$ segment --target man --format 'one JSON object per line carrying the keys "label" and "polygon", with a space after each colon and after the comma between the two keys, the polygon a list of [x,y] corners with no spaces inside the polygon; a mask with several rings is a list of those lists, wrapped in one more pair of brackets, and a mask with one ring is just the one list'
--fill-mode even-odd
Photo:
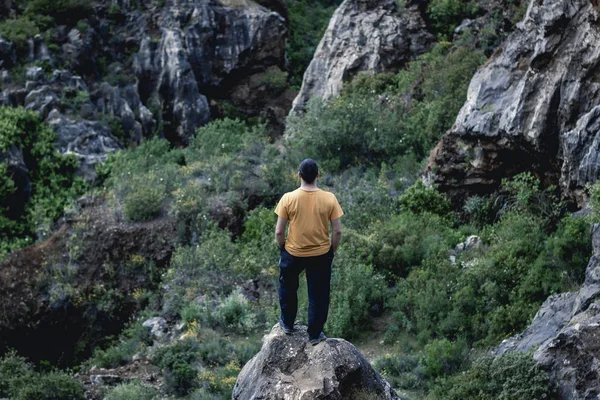
{"label": "man", "polygon": [[[308,333],[311,344],[315,345],[327,339],[322,330],[328,314],[330,295],[331,265],[342,235],[340,218],[343,212],[334,194],[320,190],[317,186],[318,166],[314,160],[306,159],[300,164],[299,173],[301,187],[283,195],[275,211],[278,216],[276,228],[276,239],[281,251],[280,258],[279,298],[281,311],[280,324],[286,334],[292,334],[298,306],[297,293],[300,273],[306,269],[306,274],[309,298],[308,319]],[[286,226],[289,221],[289,231],[286,241],[285,234]],[[329,235],[329,221],[333,231],[331,241]]]}

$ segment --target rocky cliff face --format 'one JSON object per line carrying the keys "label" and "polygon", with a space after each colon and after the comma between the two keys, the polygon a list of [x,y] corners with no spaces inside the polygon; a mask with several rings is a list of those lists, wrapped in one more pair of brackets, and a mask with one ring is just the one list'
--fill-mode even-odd
{"label": "rocky cliff face", "polygon": [[587,267],[585,281],[579,292],[555,295],[546,300],[536,315],[531,325],[521,334],[504,341],[493,353],[500,354],[510,351],[527,351],[537,348],[533,357],[551,372],[554,381],[558,383],[561,400],[575,400],[597,398],[600,394],[600,349],[598,345],[600,337],[600,305],[598,301],[600,294],[600,226],[595,224],[592,229],[593,245],[593,254]]}
{"label": "rocky cliff face", "polygon": [[233,400],[247,400],[254,399],[277,400],[283,399],[298,400],[320,399],[333,400],[367,398],[371,399],[390,400],[399,399],[388,382],[379,375],[357,349],[350,343],[342,339],[329,339],[313,347],[309,342],[305,327],[296,326],[296,332],[292,335],[285,335],[277,323],[270,333],[263,338],[263,346],[260,352],[244,366],[238,377],[232,396]]}
{"label": "rocky cliff face", "polygon": [[311,97],[319,97],[327,101],[339,94],[344,83],[361,71],[376,73],[397,71],[408,61],[427,50],[433,42],[433,35],[427,32],[425,23],[417,6],[403,7],[393,0],[345,0],[335,12],[308,68],[305,73],[301,90],[294,101],[292,112],[302,111]]}
{"label": "rocky cliff face", "polygon": [[[208,122],[212,116],[223,116],[223,104],[235,109],[239,115],[260,116],[269,121],[273,128],[281,130],[293,96],[285,87],[269,88],[269,74],[284,74],[287,27],[285,4],[277,0],[261,2],[267,7],[251,0],[238,2],[203,0],[171,0],[159,7],[160,2],[144,0],[135,3],[120,1],[94,1],[94,14],[72,26],[59,25],[43,38],[40,34],[29,40],[29,51],[17,51],[12,43],[0,38],[0,78],[2,82],[0,105],[21,106],[37,112],[54,127],[58,136],[58,148],[64,153],[75,153],[81,162],[83,175],[91,180],[95,164],[106,159],[106,154],[155,134],[163,135],[174,144],[185,144],[194,133],[196,128]],[[25,69],[13,68],[17,65],[26,65]]]}
{"label": "rocky cliff face", "polygon": [[526,170],[534,170],[546,184],[559,184],[565,196],[580,203],[584,202],[582,190],[585,185],[596,181],[600,165],[596,153],[598,110],[600,103],[600,48],[599,11],[595,2],[590,0],[547,0],[531,2],[524,19],[501,47],[497,49],[487,64],[476,73],[470,84],[467,101],[458,116],[455,124],[433,151],[427,168],[440,188],[456,197],[493,191],[502,179]]}

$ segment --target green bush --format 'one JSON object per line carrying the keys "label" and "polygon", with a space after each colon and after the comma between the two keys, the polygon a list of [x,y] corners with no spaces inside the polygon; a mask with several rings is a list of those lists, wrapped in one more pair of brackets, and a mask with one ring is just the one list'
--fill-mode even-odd
{"label": "green bush", "polygon": [[364,230],[382,221],[388,220],[390,216],[398,213],[397,190],[396,183],[400,184],[401,179],[395,177],[396,170],[388,171],[388,166],[384,163],[378,172],[376,168],[368,169],[359,167],[348,170],[334,180],[335,193],[345,212],[343,219],[344,228],[349,228],[357,230]]}
{"label": "green bush", "polygon": [[150,220],[159,216],[161,212],[163,205],[167,195],[166,190],[166,183],[163,178],[153,173],[149,173],[129,180],[129,192],[124,199],[124,211],[126,216],[129,221],[141,221]]}
{"label": "green bush", "polygon": [[19,53],[25,53],[28,49],[28,40],[32,38],[40,32],[35,23],[26,17],[20,17],[13,19],[6,19],[0,22],[0,35],[6,40],[12,42]]}
{"label": "green bush", "polygon": [[477,13],[479,9],[478,5],[475,1],[465,0],[432,0],[427,7],[427,14],[433,23],[434,32],[438,34],[442,39],[451,40],[454,31],[458,24],[462,22],[466,18],[473,18]]}
{"label": "green bush", "polygon": [[131,382],[118,385],[108,392],[104,399],[107,400],[150,400],[158,397],[158,392],[153,388],[143,386],[136,382]]}
{"label": "green bush", "polygon": [[17,400],[52,400],[56,399],[73,400],[84,400],[84,393],[82,385],[69,376],[66,372],[52,371],[45,373],[35,372],[32,365],[27,362],[24,358],[20,357],[14,352],[10,352],[0,358],[0,396],[6,397]]}
{"label": "green bush", "polygon": [[104,350],[97,348],[94,351],[93,357],[86,363],[90,366],[95,365],[101,368],[115,368],[128,363],[132,361],[133,355],[142,351],[147,346],[152,345],[152,339],[150,335],[150,331],[146,328],[142,326],[141,321],[133,321],[131,325],[124,329],[116,343]]}
{"label": "green bush", "polygon": [[14,351],[8,353],[2,357],[0,357],[0,396],[5,397],[10,397],[20,389],[30,378],[33,372],[32,367],[26,360],[25,358],[18,356]]}
{"label": "green bush", "polygon": [[464,205],[463,210],[468,221],[477,227],[481,228],[486,225],[494,222],[494,208],[490,199],[486,197],[476,196],[472,196],[466,200]]}
{"label": "green bush", "polygon": [[200,160],[216,155],[235,153],[239,152],[261,142],[266,136],[265,126],[261,125],[250,128],[242,121],[237,119],[233,120],[227,118],[222,120],[215,120],[208,124],[197,129],[196,134],[192,139],[189,148],[189,153],[191,153],[191,159]]}
{"label": "green bush", "polygon": [[465,373],[456,375],[440,382],[432,391],[432,397],[441,400],[507,400],[558,399],[556,391],[551,382],[548,375],[533,359],[530,353],[510,353],[498,358],[486,356],[479,358]]}
{"label": "green bush", "polygon": [[425,371],[423,365],[423,358],[421,354],[398,355],[389,353],[376,359],[373,367],[387,379],[393,387],[405,389],[420,389],[424,388],[426,381]]}
{"label": "green bush", "polygon": [[406,212],[411,212],[416,214],[426,212],[439,215],[443,217],[449,216],[451,211],[450,202],[444,194],[440,194],[435,188],[430,188],[426,187],[422,180],[417,180],[415,184],[407,189],[399,198],[400,209]]}
{"label": "green bush", "polygon": [[336,336],[349,338],[369,328],[371,306],[377,304],[383,304],[383,298],[385,291],[385,283],[382,277],[374,272],[372,266],[359,263],[346,256],[342,247],[336,256],[332,273],[330,315],[326,327],[329,334]]}
{"label": "green bush", "polygon": [[217,307],[215,311],[215,319],[224,330],[241,333],[245,333],[250,331],[256,326],[256,316],[251,310],[248,300],[240,293],[233,293],[225,298]]}
{"label": "green bush", "polygon": [[164,278],[164,283],[169,285],[171,290],[165,294],[164,303],[165,311],[179,314],[183,308],[197,297],[207,293],[212,293],[218,296],[226,296],[231,293],[236,284],[237,277],[233,268],[236,256],[236,248],[228,232],[210,225],[199,239],[199,245],[177,248],[171,259],[171,267]]}
{"label": "green bush", "polygon": [[468,348],[465,340],[459,340],[453,343],[446,339],[437,339],[427,344],[424,349],[424,357],[423,362],[425,375],[431,378],[436,378],[442,376],[452,375],[460,370],[467,359],[468,355]]}
{"label": "green bush", "polygon": [[[86,186],[82,179],[76,176],[78,164],[74,156],[63,156],[56,149],[54,144],[56,136],[52,129],[43,123],[37,114],[20,108],[1,107],[0,112],[0,153],[14,147],[22,151],[24,162],[28,169],[31,182],[31,197],[29,203],[15,206],[15,200],[11,197],[17,187],[8,174],[4,175],[0,181],[0,209],[1,213],[0,222],[0,251],[5,251],[22,245],[36,238],[36,228],[40,223],[51,224],[61,216],[66,205],[83,192]],[[6,171],[6,163],[0,163],[0,170]],[[11,213],[7,212],[12,204]]]}
{"label": "green bush", "polygon": [[53,400],[57,399],[74,400],[85,400],[83,386],[77,381],[76,381],[67,374],[62,372],[51,372],[47,374],[41,374],[28,382],[22,387],[18,391],[14,397],[15,400]]}
{"label": "green bush", "polygon": [[377,227],[375,241],[377,243],[374,256],[374,265],[378,270],[387,272],[389,278],[398,277],[405,277],[413,267],[420,265],[424,260],[433,257],[439,253],[445,253],[460,241],[461,234],[453,229],[447,219],[434,214],[426,213],[419,214],[405,213],[392,217],[386,222]]}
{"label": "green bush", "polygon": [[175,342],[175,344],[158,348],[152,360],[153,363],[163,369],[166,373],[165,381],[168,393],[179,395],[185,395],[198,385],[197,377],[198,373],[193,364],[199,359],[197,354],[200,344],[193,339],[187,339],[181,341]]}
{"label": "green bush", "polygon": [[87,18],[89,15],[93,14],[93,9],[90,0],[31,0],[28,5],[26,12],[28,16],[36,16],[40,15],[53,17],[57,25],[65,25],[74,26],[79,20]]}
{"label": "green bush", "polygon": [[542,189],[540,181],[529,172],[525,172],[517,175],[510,179],[503,179],[502,184],[502,189],[505,194],[504,210],[523,212],[534,215],[540,216],[550,223],[554,223],[560,213],[562,204],[560,203],[556,194],[556,189],[553,185]]}
{"label": "green bush", "polygon": [[271,67],[266,70],[260,78],[260,83],[266,86],[269,91],[276,93],[280,92],[286,89],[288,85],[287,81],[288,77],[288,73],[280,70],[278,67]]}

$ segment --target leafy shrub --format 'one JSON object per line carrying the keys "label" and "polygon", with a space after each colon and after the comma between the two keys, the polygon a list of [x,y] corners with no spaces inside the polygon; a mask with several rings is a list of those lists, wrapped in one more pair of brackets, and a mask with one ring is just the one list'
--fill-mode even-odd
{"label": "leafy shrub", "polygon": [[153,173],[140,176],[130,180],[129,192],[124,199],[124,211],[129,221],[141,221],[150,220],[160,215],[162,209],[163,203],[166,198],[166,183],[164,179]]}
{"label": "leafy shrub", "polygon": [[426,212],[439,215],[445,217],[449,215],[450,211],[450,202],[445,195],[439,193],[436,189],[426,187],[422,180],[417,180],[414,185],[408,188],[399,198],[399,203],[402,210],[406,212],[411,212],[416,214]]}
{"label": "leafy shrub", "polygon": [[466,18],[471,18],[477,14],[479,8],[476,2],[467,0],[434,0],[427,6],[427,13],[429,17],[433,22],[434,31],[440,36],[448,40],[452,39],[452,35],[457,25]]}
{"label": "leafy shrub", "polygon": [[548,375],[533,359],[530,353],[509,353],[501,357],[497,358],[486,356],[480,358],[473,363],[472,367],[463,374],[458,374],[441,382],[432,392],[433,398],[443,400],[463,400],[467,399],[490,400],[520,400],[543,399],[557,399],[556,391],[551,382]]}
{"label": "leafy shrub", "polygon": [[14,352],[10,352],[0,358],[0,396],[5,397],[10,397],[13,393],[17,392],[20,387],[22,387],[32,374],[32,366],[27,362],[25,358],[19,356]]}
{"label": "leafy shrub", "polygon": [[388,167],[384,163],[378,175],[376,169],[355,168],[348,170],[343,174],[335,179],[334,184],[336,195],[345,212],[343,221],[344,227],[359,230],[363,230],[379,222],[387,220],[390,216],[398,213],[397,198],[395,194],[394,180],[388,178]]}
{"label": "leafy shrub", "polygon": [[84,391],[82,385],[67,374],[62,372],[51,372],[47,374],[39,374],[39,376],[29,381],[24,386],[20,388],[14,397],[17,400],[47,400],[62,399],[75,400],[84,399]]}
{"label": "leafy shrub", "polygon": [[167,371],[165,381],[168,392],[178,395],[184,395],[190,392],[197,384],[197,377],[198,373],[196,369],[189,364],[181,361],[176,361]]}
{"label": "leafy shrub", "polygon": [[425,212],[421,214],[406,213],[392,217],[386,222],[377,227],[375,240],[377,244],[374,257],[374,266],[379,270],[390,274],[389,278],[406,276],[412,268],[421,264],[425,259],[430,258],[441,252],[445,252],[459,242],[460,234],[452,229],[448,220],[437,215]]}
{"label": "leafy shrub", "polygon": [[171,267],[164,279],[164,283],[169,285],[170,291],[165,294],[165,311],[179,313],[188,304],[198,296],[207,293],[213,293],[217,295],[227,295],[231,293],[236,281],[236,275],[232,267],[236,256],[236,248],[228,233],[211,225],[203,234],[197,246],[181,247],[175,250],[171,260]]}
{"label": "leafy shrub", "polygon": [[0,23],[0,35],[6,40],[12,42],[19,53],[25,53],[28,49],[28,40],[32,38],[39,33],[39,30],[35,23],[25,16],[13,19],[7,19],[1,22]]}
{"label": "leafy shrub", "polygon": [[491,200],[487,197],[473,196],[467,199],[463,207],[463,210],[470,223],[471,223],[480,228],[493,222],[494,216],[494,211]]}
{"label": "leafy shrub", "polygon": [[460,370],[468,355],[467,343],[463,340],[459,340],[453,343],[446,339],[438,339],[427,344],[424,349],[424,355],[423,364],[425,368],[425,374],[431,378],[436,378],[442,376],[450,375]]}
{"label": "leafy shrub", "polygon": [[343,337],[351,337],[368,327],[371,306],[383,303],[383,297],[385,289],[385,284],[383,278],[374,272],[372,266],[359,263],[345,256],[341,248],[336,257],[334,264],[340,265],[339,269],[334,266],[332,273],[330,316],[327,323],[327,331],[333,335]]}
{"label": "leafy shrub", "polygon": [[[62,156],[56,149],[54,144],[56,137],[52,129],[43,123],[37,114],[20,108],[2,107],[0,111],[0,152],[15,148],[22,151],[24,162],[28,169],[31,182],[31,197],[28,204],[23,204],[21,199],[12,197],[18,185],[8,173],[0,181],[0,210],[2,214],[0,218],[0,251],[16,247],[34,238],[37,224],[46,221],[53,223],[62,215],[65,205],[82,193],[85,188],[83,180],[75,175],[78,164],[74,156]],[[8,171],[5,163],[0,163],[0,170]]]}
{"label": "leafy shrub", "polygon": [[266,70],[260,78],[260,83],[264,85],[271,91],[277,93],[282,91],[286,89],[288,84],[287,83],[288,73],[280,70],[278,67],[271,67]]}
{"label": "leafy shrub", "polygon": [[29,3],[26,11],[27,15],[33,16],[40,15],[49,16],[55,19],[57,25],[75,25],[78,21],[87,17],[93,13],[93,9],[89,0],[31,0]]}
{"label": "leafy shrub", "polygon": [[158,397],[157,391],[153,388],[143,386],[140,384],[135,382],[131,382],[118,385],[108,392],[106,396],[105,395],[105,400],[150,400]]}
{"label": "leafy shrub", "polygon": [[503,179],[502,184],[502,189],[507,194],[505,199],[504,210],[524,212],[542,217],[550,223],[555,221],[559,214],[562,205],[559,201],[556,194],[556,189],[553,185],[542,189],[540,181],[529,172],[525,172],[517,175],[510,179]]}
{"label": "leafy shrub", "polygon": [[152,360],[153,363],[166,371],[166,385],[169,393],[180,395],[185,395],[198,385],[196,368],[192,366],[198,359],[197,352],[199,347],[199,343],[192,339],[188,339],[179,341],[172,345],[158,348]]}
{"label": "leafy shrub", "polygon": [[232,392],[237,376],[241,370],[240,365],[237,361],[234,360],[225,366],[216,370],[205,370],[200,375],[200,381],[203,388],[199,391],[193,394],[191,398],[194,399],[228,399],[232,397]]}
{"label": "leafy shrub", "polygon": [[257,127],[249,128],[244,121],[236,120],[226,119],[220,120],[215,120],[208,124],[197,129],[196,134],[192,139],[189,148],[189,152],[192,155],[191,160],[201,160],[210,156],[231,153],[237,153],[251,146],[255,143],[259,143],[266,135],[265,127],[261,125]]}
{"label": "leafy shrub", "polygon": [[252,312],[247,299],[240,293],[232,293],[218,305],[215,311],[215,319],[225,330],[242,333],[250,331],[255,326],[255,316]]}
{"label": "leafy shrub", "polygon": [[73,379],[67,374],[63,372],[53,371],[42,373],[35,372],[32,365],[27,362],[24,358],[20,357],[14,352],[10,352],[0,358],[0,396],[4,396],[17,400],[51,400],[55,399],[76,400],[84,400],[84,393],[82,385]]}
{"label": "leafy shrub", "polygon": [[96,348],[92,358],[87,362],[90,366],[95,365],[101,368],[114,368],[131,362],[133,355],[143,350],[147,346],[152,344],[152,339],[149,330],[141,325],[141,321],[135,321],[121,333],[119,340],[116,343],[104,350]]}
{"label": "leafy shrub", "polygon": [[398,355],[389,353],[376,359],[374,363],[374,368],[378,371],[395,387],[406,389],[422,389],[426,381],[425,371],[423,365],[423,358],[421,354]]}
{"label": "leafy shrub", "polygon": [[243,276],[249,279],[256,277],[263,271],[267,270],[276,266],[279,255],[274,240],[273,232],[277,217],[273,210],[263,207],[258,207],[248,213],[248,217],[244,225],[244,232],[239,239],[240,254],[234,265],[235,269]]}

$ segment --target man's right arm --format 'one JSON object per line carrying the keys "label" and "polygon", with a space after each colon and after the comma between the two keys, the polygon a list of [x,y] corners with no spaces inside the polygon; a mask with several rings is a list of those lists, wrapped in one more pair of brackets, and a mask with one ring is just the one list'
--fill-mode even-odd
{"label": "man's right arm", "polygon": [[336,218],[338,219],[331,220],[332,230],[332,246],[334,253],[336,252],[340,242],[341,241],[342,233],[341,218]]}
{"label": "man's right arm", "polygon": [[283,217],[278,217],[278,218],[275,231],[276,240],[278,245],[280,249],[283,249],[285,245],[285,231],[287,223],[287,219],[281,218]]}

